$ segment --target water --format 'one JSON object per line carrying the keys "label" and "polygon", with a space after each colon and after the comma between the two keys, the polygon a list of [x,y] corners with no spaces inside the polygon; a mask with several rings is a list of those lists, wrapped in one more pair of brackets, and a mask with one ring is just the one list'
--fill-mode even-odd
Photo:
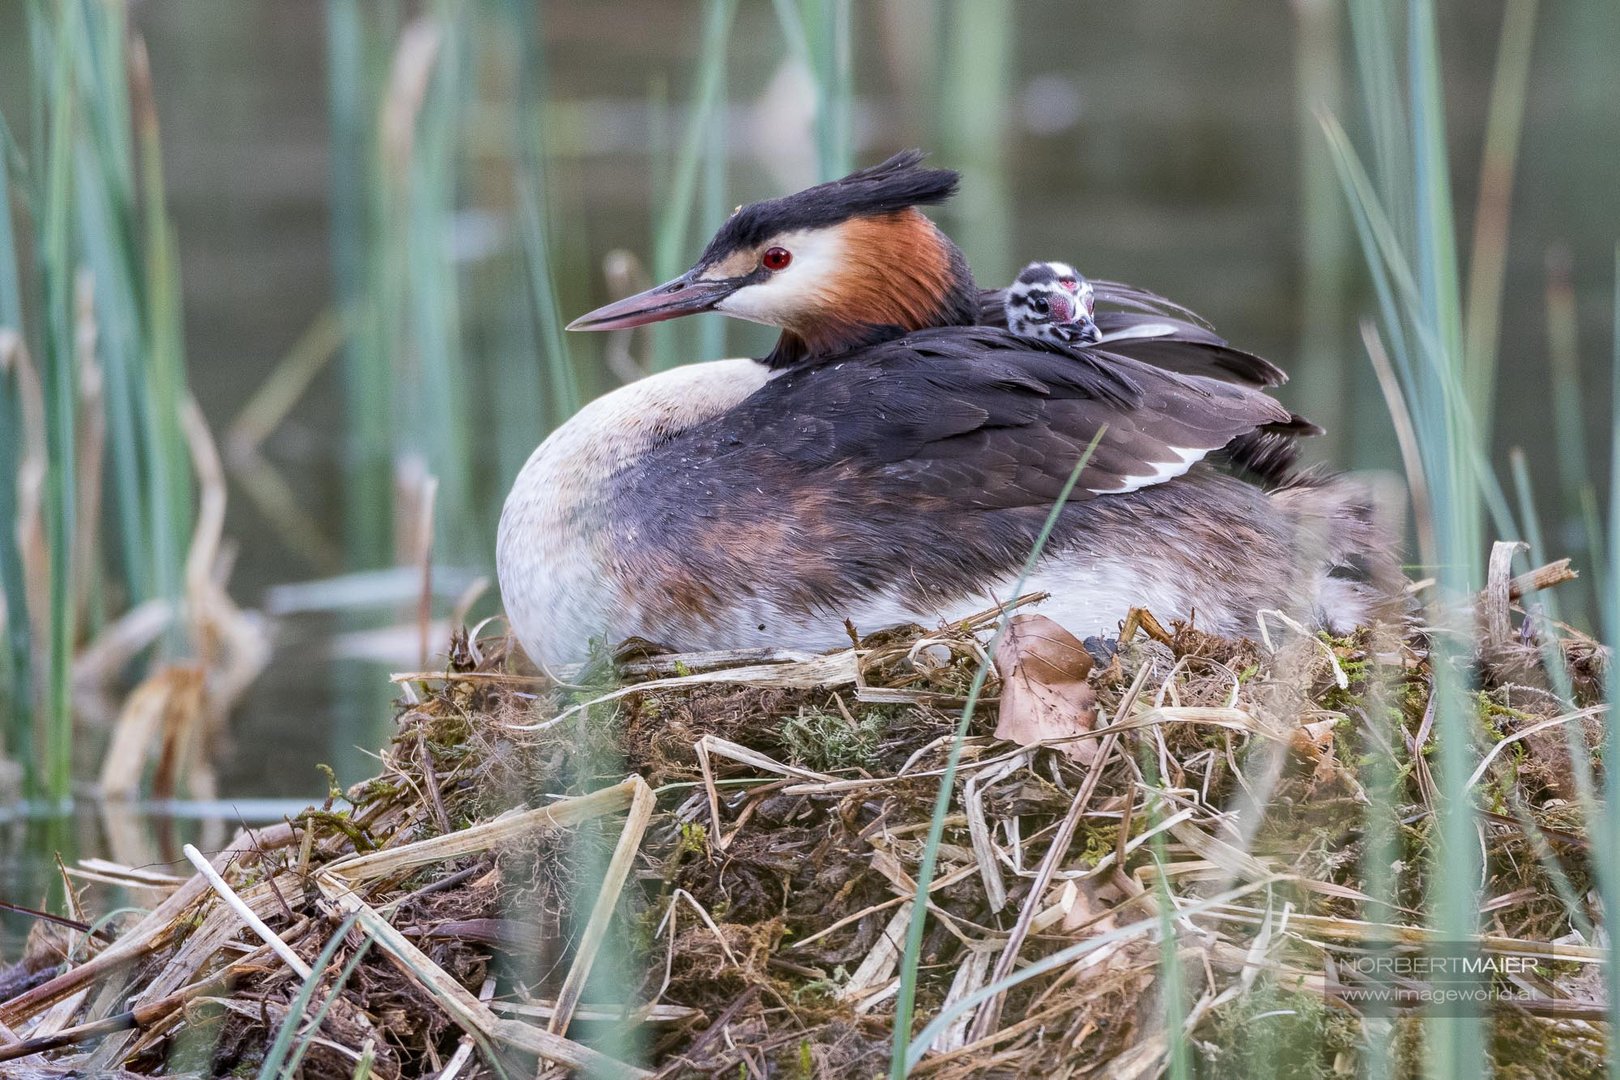
{"label": "water", "polygon": [[[943,148],[936,161],[965,167],[968,198],[941,216],[986,281],[1002,280],[1029,257],[1065,258],[1093,275],[1137,282],[1190,304],[1235,341],[1298,371],[1302,293],[1294,23],[1290,5],[1254,0],[1220,5],[1032,0],[1010,5],[1010,69],[929,71],[937,12],[953,6],[876,1],[858,6],[856,123],[863,161],[911,144]],[[133,18],[149,45],[162,120],[170,203],[180,233],[191,382],[211,423],[221,429],[331,299],[324,7],[313,0],[171,0],[135,4]],[[1572,255],[1589,388],[1605,387],[1612,245],[1620,229],[1620,141],[1614,138],[1619,39],[1591,5],[1543,5],[1515,209],[1496,443],[1528,446],[1542,494],[1553,493],[1544,370],[1543,261],[1548,246],[1566,244]],[[549,83],[559,133],[550,146],[561,309],[570,316],[606,299],[598,261],[612,247],[648,252],[655,176],[647,160],[650,97],[687,100],[701,9],[696,3],[644,0],[543,4]],[[326,790],[316,762],[332,762],[346,784],[372,771],[366,751],[387,735],[389,689],[380,674],[416,664],[408,649],[389,664],[330,663],[328,645],[342,625],[335,615],[304,614],[279,622],[276,661],[234,718],[218,762],[223,791],[234,797],[312,799]],[[730,65],[730,202],[769,195],[806,178],[807,144],[797,128],[760,108],[783,51],[769,4],[742,5]],[[1359,293],[1348,300],[1335,354],[1318,355],[1292,388],[1294,406],[1325,415],[1341,432],[1330,448],[1342,465],[1393,467],[1393,440],[1359,351],[1354,322],[1371,304]],[[341,386],[328,369],[265,448],[330,538],[342,534]],[[1455,160],[1476,162],[1501,7],[1460,0],[1441,6]],[[232,593],[254,607],[270,586],[320,574],[280,541],[236,488],[225,531],[241,546]],[[113,842],[88,809],[71,820],[0,822],[0,873],[47,870],[34,851],[112,852]],[[0,8],[0,106],[20,117],[21,4]],[[1000,143],[960,145],[935,98],[956,93],[958,111],[999,93],[1004,101],[987,120]],[[182,839],[203,839],[201,825],[157,818],[135,858],[172,862]],[[493,444],[474,447],[488,488],[477,526],[490,533],[503,477]],[[594,339],[576,343],[591,394],[610,386]],[[489,338],[500,312],[467,298],[467,338]],[[1465,237],[1475,188],[1471,165],[1455,178]],[[1602,394],[1587,395],[1588,430],[1609,430]],[[39,900],[44,875],[14,895]],[[762,340],[733,329],[733,348]]]}

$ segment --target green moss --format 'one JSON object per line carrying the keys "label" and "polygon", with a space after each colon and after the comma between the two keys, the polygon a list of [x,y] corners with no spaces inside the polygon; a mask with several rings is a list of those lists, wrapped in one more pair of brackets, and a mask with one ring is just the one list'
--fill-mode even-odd
{"label": "green moss", "polygon": [[678,859],[689,854],[703,855],[708,849],[707,830],[704,825],[694,822],[681,823],[675,858]]}
{"label": "green moss", "polygon": [[867,769],[876,766],[889,720],[880,710],[868,709],[856,715],[853,723],[840,712],[805,707],[797,715],[787,718],[782,724],[779,737],[791,760],[818,771],[829,772],[853,768]]}
{"label": "green moss", "polygon": [[792,989],[791,996],[794,1004],[800,1005],[815,1003],[831,1003],[835,1001],[839,992],[849,981],[850,973],[844,965],[837,965],[827,978],[810,980]]}
{"label": "green moss", "polygon": [[1333,1075],[1337,1055],[1356,1046],[1355,1032],[1349,1017],[1329,1007],[1320,995],[1283,989],[1268,981],[1257,984],[1253,990],[1214,1011],[1209,1044],[1213,1051],[1204,1061],[1199,1075],[1215,1080],[1253,1080],[1262,1076],[1274,1080],[1324,1080]]}
{"label": "green moss", "polygon": [[1090,866],[1095,867],[1101,860],[1115,851],[1118,843],[1118,826],[1086,826],[1086,844],[1084,850],[1084,858]]}
{"label": "green moss", "polygon": [[333,801],[345,798],[344,792],[338,782],[334,769],[326,763],[317,763],[316,768],[326,777],[328,789],[327,799]]}

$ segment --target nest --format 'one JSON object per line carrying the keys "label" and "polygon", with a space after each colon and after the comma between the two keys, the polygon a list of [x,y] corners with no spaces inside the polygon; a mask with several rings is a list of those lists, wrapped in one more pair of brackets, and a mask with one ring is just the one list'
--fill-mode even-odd
{"label": "nest", "polygon": [[[631,649],[564,684],[523,670],[503,640],[455,638],[445,671],[400,676],[398,728],[377,776],[280,825],[244,832],[189,879],[100,864],[74,871],[70,928],[42,922],[22,959],[0,974],[1,1055],[38,1074],[383,1076],[875,1076],[888,1066],[905,949],[942,776],[960,745],[922,927],[911,1038],[917,1076],[1155,1076],[1184,1044],[1207,1076],[1325,1076],[1374,1038],[1418,1063],[1424,1029],[1406,1012],[1382,1019],[1356,1009],[1323,965],[1383,941],[1421,945],[1438,788],[1427,760],[1435,729],[1429,639],[1272,633],[1269,645],[1215,638],[1186,626],[1087,644],[1095,716],[1070,739],[1023,745],[994,738],[1002,685],[991,673],[959,743],[956,735],[999,612],[947,630],[891,630],[831,654],[636,655]],[[1573,1077],[1601,1072],[1603,1005],[1591,924],[1587,823],[1570,778],[1597,739],[1603,652],[1579,637],[1557,641],[1575,677],[1561,698],[1541,669],[1542,644],[1520,635],[1466,659],[1482,689],[1472,698],[1486,901],[1480,945],[1490,955],[1531,958],[1530,995],[1488,1019],[1494,1063],[1503,1075]],[[149,914],[109,914],[90,881],[117,884],[152,902]],[[1397,864],[1382,894],[1362,876],[1376,842]]]}

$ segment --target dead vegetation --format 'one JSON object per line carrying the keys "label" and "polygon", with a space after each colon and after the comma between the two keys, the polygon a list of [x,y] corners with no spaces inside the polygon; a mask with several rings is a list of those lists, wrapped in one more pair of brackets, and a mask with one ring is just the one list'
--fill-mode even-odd
{"label": "dead vegetation", "polygon": [[[0,973],[0,1056],[21,1074],[440,1075],[874,1076],[886,1071],[905,935],[940,775],[995,619],[941,631],[889,630],[834,654],[643,656],[630,649],[561,685],[523,671],[499,638],[456,638],[445,670],[401,676],[398,730],[376,777],[279,826],[243,833],[211,859],[220,884],[95,863],[65,870],[73,899],[65,921],[39,923],[25,957]],[[1145,621],[1121,642],[1086,642],[1085,656],[1039,632],[1036,652],[995,656],[1014,694],[993,677],[968,728],[931,890],[917,986],[920,1076],[1157,1076],[1180,1045],[1208,1077],[1337,1075],[1369,1043],[1405,1051],[1400,1070],[1416,1069],[1423,1027],[1411,1014],[1363,1016],[1327,964],[1389,941],[1422,946],[1425,861],[1433,843],[1431,663],[1425,634],[1330,638],[1270,624],[1268,646]],[[1525,1000],[1491,1013],[1493,1058],[1504,1076],[1597,1076],[1606,1040],[1586,822],[1575,772],[1598,752],[1603,651],[1572,633],[1558,642],[1572,675],[1572,701],[1554,691],[1512,595],[1502,597],[1513,629],[1476,658],[1479,831],[1486,857],[1482,950],[1535,961],[1515,982]],[[1041,702],[1043,722],[1072,706],[1076,723],[1030,746],[994,738],[1016,700]],[[1384,825],[1389,892],[1365,879]],[[113,913],[121,884],[149,914]]]}

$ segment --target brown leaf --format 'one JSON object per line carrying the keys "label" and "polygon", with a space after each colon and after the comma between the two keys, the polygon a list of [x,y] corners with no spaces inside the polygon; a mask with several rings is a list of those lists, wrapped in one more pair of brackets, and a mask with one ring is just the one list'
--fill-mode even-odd
{"label": "brown leaf", "polygon": [[[1002,683],[999,721],[995,736],[1025,746],[1090,732],[1095,722],[1095,693],[1086,681],[1094,662],[1080,640],[1045,615],[1013,616],[992,658]],[[1092,740],[1065,743],[1056,748],[1083,764],[1091,764],[1098,750]]]}

